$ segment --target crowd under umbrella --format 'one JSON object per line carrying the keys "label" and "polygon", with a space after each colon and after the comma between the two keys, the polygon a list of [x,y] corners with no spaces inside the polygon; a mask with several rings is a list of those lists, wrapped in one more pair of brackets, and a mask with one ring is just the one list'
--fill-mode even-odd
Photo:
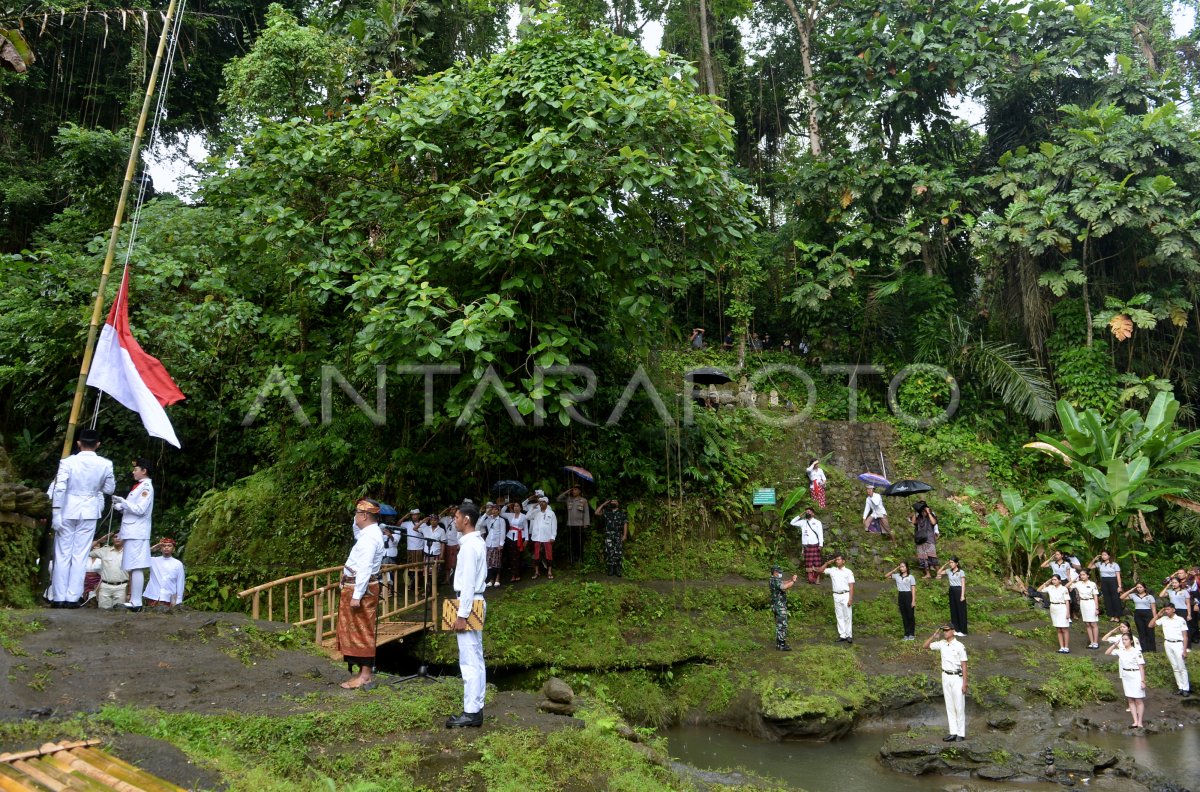
{"label": "crowd under umbrella", "polygon": [[857,478],[865,484],[879,488],[886,488],[891,486],[891,483],[888,479],[881,475],[869,472],[860,473]]}
{"label": "crowd under umbrella", "polygon": [[933,490],[932,486],[921,481],[907,480],[900,480],[887,486],[883,493],[885,495],[903,497],[929,492]]}

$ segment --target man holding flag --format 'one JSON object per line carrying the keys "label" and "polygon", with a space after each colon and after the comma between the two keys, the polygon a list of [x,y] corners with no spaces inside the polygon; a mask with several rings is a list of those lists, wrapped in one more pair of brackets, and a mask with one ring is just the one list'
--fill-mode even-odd
{"label": "man holding flag", "polygon": [[100,443],[100,434],[94,429],[83,429],[77,441],[78,453],[61,460],[55,480],[47,492],[53,507],[54,559],[49,600],[53,608],[78,608],[82,597],[88,555],[93,541],[97,522],[103,511],[105,495],[110,495],[116,490],[112,462],[96,453]]}

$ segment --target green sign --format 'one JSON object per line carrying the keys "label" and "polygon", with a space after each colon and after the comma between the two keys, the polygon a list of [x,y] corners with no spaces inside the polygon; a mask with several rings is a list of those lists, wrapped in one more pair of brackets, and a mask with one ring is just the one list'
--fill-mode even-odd
{"label": "green sign", "polygon": [[754,491],[752,503],[755,506],[776,505],[776,492],[774,488],[759,488]]}

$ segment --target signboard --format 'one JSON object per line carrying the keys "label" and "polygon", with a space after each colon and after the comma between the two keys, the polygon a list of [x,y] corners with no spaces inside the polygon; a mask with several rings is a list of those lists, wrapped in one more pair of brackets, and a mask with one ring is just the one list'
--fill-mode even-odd
{"label": "signboard", "polygon": [[757,488],[753,494],[752,505],[755,506],[776,505],[776,492],[774,488]]}

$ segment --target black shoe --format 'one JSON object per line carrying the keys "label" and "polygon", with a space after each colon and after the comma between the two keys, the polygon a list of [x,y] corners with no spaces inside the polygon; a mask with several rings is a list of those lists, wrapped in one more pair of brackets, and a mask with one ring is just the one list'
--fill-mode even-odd
{"label": "black shoe", "polygon": [[836,642],[844,642],[849,640],[843,637],[839,637]]}
{"label": "black shoe", "polygon": [[966,740],[965,736],[960,735],[956,737],[956,741],[957,741],[961,742]]}
{"label": "black shoe", "polygon": [[1181,696],[1186,697],[1190,697],[1191,693],[1190,689],[1188,690],[1181,691]]}
{"label": "black shoe", "polygon": [[942,739],[943,742],[953,742],[957,740],[957,736],[952,734],[944,737]]}
{"label": "black shoe", "polygon": [[141,611],[143,606],[135,606],[129,603],[123,603],[123,607],[129,612],[135,613]]}
{"label": "black shoe", "polygon": [[792,649],[788,644],[784,644],[777,645],[777,650],[782,651],[792,651]]}
{"label": "black shoe", "polygon": [[465,713],[449,718],[446,722],[446,728],[481,727],[483,724],[483,712],[482,711],[473,714]]}
{"label": "black shoe", "polygon": [[853,639],[851,638],[848,638],[844,639],[847,644],[853,644]]}

